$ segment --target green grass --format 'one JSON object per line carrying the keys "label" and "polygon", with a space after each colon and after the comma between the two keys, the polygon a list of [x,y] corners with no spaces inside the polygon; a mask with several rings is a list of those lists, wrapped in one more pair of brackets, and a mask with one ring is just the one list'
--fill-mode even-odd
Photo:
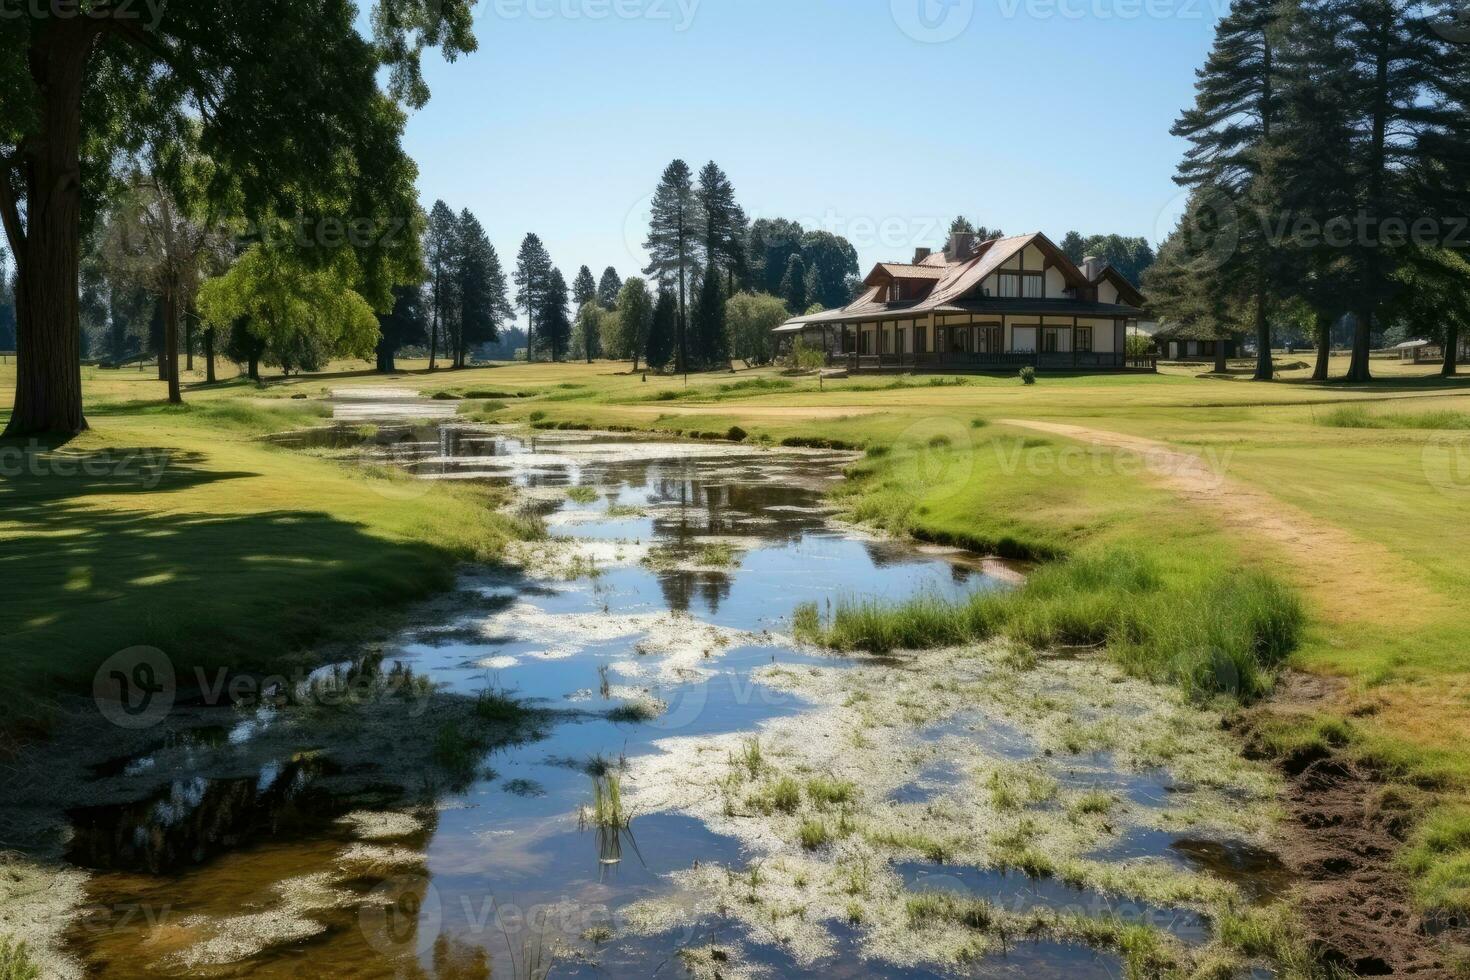
{"label": "green grass", "polygon": [[40,980],[42,970],[30,959],[25,942],[15,941],[7,937],[0,937],[0,980]]}
{"label": "green grass", "polygon": [[1345,406],[1330,411],[1320,417],[1320,424],[1326,427],[1360,429],[1398,429],[1449,430],[1470,429],[1470,413],[1446,410],[1427,412],[1408,412],[1374,413],[1361,406]]}
{"label": "green grass", "polygon": [[817,819],[810,819],[803,822],[799,830],[799,840],[803,848],[807,850],[817,850],[831,842],[832,834],[825,822]]}
{"label": "green grass", "polygon": [[856,795],[856,786],[850,781],[833,779],[829,777],[817,777],[808,780],[806,786],[807,797],[819,808],[841,805],[852,802]]}
{"label": "green grass", "polygon": [[772,782],[767,783],[760,787],[756,793],[752,795],[749,801],[753,807],[767,814],[774,812],[793,814],[799,809],[801,800],[801,786],[796,780],[787,775]]}
{"label": "green grass", "polygon": [[600,492],[596,487],[583,485],[568,488],[566,495],[571,502],[585,505],[594,503],[600,499]]}
{"label": "green grass", "polygon": [[1199,698],[1227,694],[1249,702],[1270,690],[1273,676],[1300,641],[1306,621],[1301,604],[1291,592],[1261,573],[1247,572],[1229,576],[1171,576],[1157,559],[1134,550],[1083,554],[1039,568],[1018,589],[980,592],[960,602],[929,595],[898,603],[864,600],[838,602],[830,621],[823,622],[812,606],[796,610],[797,638],[839,650],[884,653],[954,646],[1004,636],[1040,649],[1105,645],[1113,658],[1134,674],[1179,684]]}
{"label": "green grass", "polygon": [[1403,866],[1415,877],[1418,897],[1424,908],[1470,915],[1470,806],[1446,806],[1433,811],[1417,829],[1402,859]]}
{"label": "green grass", "polygon": [[623,829],[630,825],[630,817],[625,809],[621,794],[621,780],[618,775],[609,774],[604,776],[592,776],[593,792],[593,802],[590,813],[592,823],[599,827],[610,829]]}

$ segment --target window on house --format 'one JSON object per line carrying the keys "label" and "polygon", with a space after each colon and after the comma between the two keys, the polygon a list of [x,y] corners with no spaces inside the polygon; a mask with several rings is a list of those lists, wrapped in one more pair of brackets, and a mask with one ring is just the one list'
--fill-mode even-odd
{"label": "window on house", "polygon": [[1080,352],[1093,352],[1093,327],[1078,327],[1076,330],[1076,350]]}
{"label": "window on house", "polygon": [[1042,331],[1041,342],[1041,351],[1045,353],[1056,353],[1060,349],[1059,340],[1059,331],[1054,328],[1047,328]]}
{"label": "window on house", "polygon": [[1000,274],[999,279],[999,297],[1004,298],[1016,298],[1020,296],[1020,281],[1021,277],[1017,274]]}
{"label": "window on house", "polygon": [[1023,277],[1023,294],[1024,298],[1042,298],[1044,295],[1044,279],[1043,275],[1027,275]]}

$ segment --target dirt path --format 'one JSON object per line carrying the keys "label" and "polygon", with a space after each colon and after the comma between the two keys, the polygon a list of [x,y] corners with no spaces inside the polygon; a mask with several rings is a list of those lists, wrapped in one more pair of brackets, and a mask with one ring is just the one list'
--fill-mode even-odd
{"label": "dirt path", "polygon": [[[1392,975],[1447,976],[1444,944],[1426,941],[1426,936],[1464,929],[1463,923],[1428,923],[1414,906],[1409,882],[1394,861],[1412,821],[1409,806],[1387,790],[1379,775],[1339,755],[1323,753],[1279,760],[1288,782],[1282,802],[1289,830],[1282,856],[1302,881],[1297,904],[1323,960],[1363,976]],[[1006,424],[1086,442],[1142,457],[1150,474],[1180,495],[1216,512],[1228,529],[1260,540],[1313,598],[1321,616],[1342,623],[1371,621],[1382,606],[1382,582],[1392,576],[1395,589],[1411,590],[1417,615],[1438,615],[1444,600],[1426,587],[1410,564],[1378,543],[1366,541],[1282,501],[1262,489],[1229,476],[1229,457],[1183,451],[1155,440],[1056,422],[1004,420]],[[1333,679],[1292,673],[1272,700],[1247,713],[1240,732],[1251,745],[1258,725],[1280,715],[1342,711],[1344,683]],[[1396,604],[1394,614],[1402,619],[1407,610]]]}
{"label": "dirt path", "polygon": [[1323,617],[1336,622],[1380,621],[1385,583],[1391,583],[1394,594],[1404,600],[1393,605],[1394,621],[1404,628],[1439,618],[1444,610],[1444,598],[1426,586],[1418,569],[1381,544],[1360,538],[1270,494],[1263,489],[1230,476],[1230,451],[1204,454],[1181,450],[1157,440],[1063,423],[1003,418],[1005,424],[1082,441],[1141,457],[1148,473],[1185,498],[1216,513],[1228,530],[1255,538],[1270,547],[1276,562],[1289,568],[1291,576],[1314,600]]}

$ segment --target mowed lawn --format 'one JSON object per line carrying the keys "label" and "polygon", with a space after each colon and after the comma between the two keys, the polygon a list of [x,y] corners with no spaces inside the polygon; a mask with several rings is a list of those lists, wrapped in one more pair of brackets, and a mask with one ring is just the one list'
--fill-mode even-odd
{"label": "mowed lawn", "polygon": [[[161,385],[146,372],[85,370],[93,430],[62,448],[73,455],[160,450],[170,462],[153,490],[127,478],[18,474],[0,479],[0,623],[7,637],[4,667],[16,690],[78,691],[108,653],[139,642],[163,647],[184,660],[266,669],[290,660],[339,627],[446,584],[456,561],[495,555],[517,528],[492,513],[484,490],[440,487],[405,493],[379,474],[263,444],[262,433],[321,421],[320,398],[336,387],[392,385],[458,401],[465,417],[552,427],[596,425],[714,437],[852,446],[867,452],[840,494],[853,515],[892,531],[1038,558],[1130,552],[1143,555],[1187,596],[1246,569],[1261,570],[1297,589],[1311,620],[1295,665],[1341,679],[1337,695],[1302,712],[1300,727],[1350,733],[1353,750],[1419,785],[1460,798],[1470,787],[1470,601],[1470,553],[1464,528],[1470,502],[1470,382],[1438,379],[1432,367],[1378,361],[1379,383],[1314,385],[1299,367],[1270,385],[1173,369],[1156,376],[1045,376],[1031,387],[1014,378],[894,377],[814,381],[763,371],[675,378],[630,373],[625,363],[504,365],[429,374],[422,362],[403,362],[406,373],[383,379],[362,365],[336,365],[324,375],[188,390],[188,411],[160,408]],[[1012,423],[1061,423],[1155,441],[1202,457],[1236,492],[1266,501],[1257,522],[1175,487],[1131,454]],[[1435,900],[1470,906],[1470,819],[1451,811],[1434,865]],[[8,392],[13,367],[0,366],[0,388]]]}

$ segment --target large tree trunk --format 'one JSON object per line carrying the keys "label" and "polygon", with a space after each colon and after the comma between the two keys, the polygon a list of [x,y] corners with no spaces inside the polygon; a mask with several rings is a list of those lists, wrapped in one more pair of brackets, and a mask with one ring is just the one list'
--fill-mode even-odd
{"label": "large tree trunk", "polygon": [[203,345],[206,368],[206,384],[213,384],[217,382],[216,373],[214,344],[215,338],[215,331],[212,327],[206,329],[203,334]]}
{"label": "large tree trunk", "polygon": [[380,373],[392,373],[396,371],[395,358],[395,351],[385,338],[380,338],[376,351],[376,370]]}
{"label": "large tree trunk", "polygon": [[1215,365],[1214,369],[1215,373],[1222,374],[1227,374],[1229,369],[1228,362],[1228,350],[1227,345],[1231,342],[1223,337],[1215,341]]}
{"label": "large tree trunk", "polygon": [[5,435],[18,436],[49,432],[76,433],[88,427],[82,409],[80,360],[79,274],[81,185],[79,146],[84,72],[93,42],[92,26],[83,20],[52,19],[30,53],[31,72],[42,95],[40,105],[42,138],[26,147],[20,162],[26,173],[26,224],[22,229],[7,172],[0,195],[0,208],[19,274],[16,295],[17,376],[14,407]]}
{"label": "large tree trunk", "polygon": [[1314,372],[1312,376],[1313,381],[1328,381],[1330,376],[1331,338],[1332,317],[1328,314],[1319,312],[1316,315],[1316,339],[1317,351]]}
{"label": "large tree trunk", "polygon": [[190,310],[185,312],[185,328],[184,347],[186,362],[186,370],[190,372],[194,370],[194,312]]}
{"label": "large tree trunk", "polygon": [[259,383],[261,379],[259,371],[259,354],[251,353],[248,358],[247,371],[247,377],[251,380]]}
{"label": "large tree trunk", "polygon": [[163,356],[165,375],[168,387],[168,400],[170,404],[182,404],[178,367],[179,307],[177,292],[171,288],[166,292],[163,302],[165,319],[164,330],[164,351]]}
{"label": "large tree trunk", "polygon": [[1255,319],[1258,352],[1254,381],[1273,381],[1274,372],[1272,334],[1267,315],[1267,299],[1264,281],[1265,272],[1261,270],[1261,280],[1258,284],[1257,289]]}
{"label": "large tree trunk", "polygon": [[1457,373],[1457,364],[1459,348],[1458,325],[1452,322],[1447,325],[1444,346],[1444,352],[1441,375],[1445,377],[1454,377]]}
{"label": "large tree trunk", "polygon": [[1350,366],[1347,375],[1347,380],[1353,382],[1366,382],[1372,380],[1370,361],[1371,351],[1371,335],[1373,320],[1373,313],[1370,307],[1366,307],[1357,314]]}

